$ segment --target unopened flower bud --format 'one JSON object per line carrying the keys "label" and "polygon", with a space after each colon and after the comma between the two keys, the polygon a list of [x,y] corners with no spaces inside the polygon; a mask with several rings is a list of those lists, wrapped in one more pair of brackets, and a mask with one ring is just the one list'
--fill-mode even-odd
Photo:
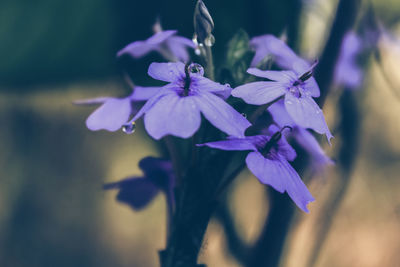
{"label": "unopened flower bud", "polygon": [[203,43],[203,44],[207,42],[207,40],[212,40],[213,38],[212,34],[210,33],[213,31],[214,27],[214,23],[212,18],[210,14],[209,13],[207,8],[202,0],[198,0],[195,8],[194,17],[194,26],[195,34],[199,43]]}

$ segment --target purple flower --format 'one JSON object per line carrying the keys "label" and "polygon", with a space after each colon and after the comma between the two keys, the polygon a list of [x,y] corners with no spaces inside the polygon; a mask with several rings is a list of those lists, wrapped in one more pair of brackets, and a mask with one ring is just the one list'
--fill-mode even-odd
{"label": "purple flower", "polygon": [[117,199],[118,201],[129,205],[135,210],[140,210],[150,203],[160,191],[166,194],[168,201],[168,205],[174,205],[173,190],[175,186],[175,179],[173,173],[172,165],[170,161],[152,157],[146,157],[139,162],[139,166],[145,175],[142,177],[131,177],[117,182],[105,184],[103,188],[107,190],[112,189],[118,189]]}
{"label": "purple flower", "polygon": [[219,149],[232,151],[237,150],[244,151],[248,150],[251,151],[246,158],[246,164],[250,171],[258,178],[261,183],[270,185],[276,190],[281,193],[287,192],[291,198],[299,208],[308,213],[307,204],[315,200],[314,199],[297,173],[289,163],[288,161],[293,161],[296,157],[296,151],[290,146],[282,135],[282,130],[279,132],[277,127],[273,125],[269,127],[269,135],[259,135],[240,138],[229,138],[228,140],[206,143],[201,145]]}
{"label": "purple flower", "polygon": [[363,51],[363,46],[360,38],[354,31],[349,31],[345,36],[342,43],[341,50],[335,69],[334,80],[337,85],[343,85],[350,89],[354,89],[359,88],[361,84],[363,79],[363,73],[360,67],[357,62],[357,58]]}
{"label": "purple flower", "polygon": [[286,131],[286,132],[293,136],[300,145],[310,154],[312,166],[315,172],[319,172],[323,170],[326,166],[334,164],[332,160],[328,157],[320,146],[318,142],[312,134],[305,129],[294,123],[294,122],[285,109],[284,105],[282,101],[279,101],[268,107],[268,110],[271,114],[275,123],[280,127],[289,126],[293,129],[290,132]]}
{"label": "purple flower", "polygon": [[157,140],[166,135],[173,135],[183,138],[187,138],[191,136],[197,131],[200,126],[201,120],[200,112],[204,115],[207,120],[216,127],[227,134],[240,137],[244,136],[244,131],[251,125],[246,119],[222,99],[230,95],[231,89],[229,85],[222,85],[203,77],[204,72],[202,67],[197,64],[186,65],[179,62],[177,63],[152,63],[149,68],[148,74],[155,79],[167,82],[169,82],[160,92],[148,100],[142,108],[131,121],[132,122],[136,120],[145,114],[144,119],[145,128],[150,135]]}
{"label": "purple flower", "polygon": [[[250,42],[250,45],[256,52],[251,64],[252,67],[256,67],[265,57],[269,56],[273,56],[275,62],[281,69],[285,70],[289,70],[293,71],[296,75],[300,76],[305,73],[309,71],[313,66],[308,62],[300,57],[289,47],[281,40],[272,35],[266,34],[268,35],[264,35],[252,38]],[[315,77],[309,77],[307,83],[313,86],[313,97],[319,97],[320,93],[320,90],[314,78]]]}
{"label": "purple flower", "polygon": [[255,51],[255,55],[251,63],[251,67],[256,67],[268,56],[273,56],[276,63],[280,68],[287,70],[292,70],[298,74],[303,73],[309,69],[311,64],[294,53],[283,41],[272,35],[267,34],[261,36],[255,37],[250,40],[250,45]]}
{"label": "purple flower", "polygon": [[177,30],[168,30],[166,31],[158,31],[152,36],[148,39],[143,41],[137,41],[130,44],[125,47],[117,53],[118,58],[124,54],[128,54],[135,58],[140,58],[153,51],[159,52],[162,56],[168,60],[173,61],[178,61],[189,62],[189,54],[186,48],[195,48],[196,46],[192,40],[180,36],[176,36]]}
{"label": "purple flower", "polygon": [[147,100],[160,91],[161,87],[144,87],[136,86],[131,94],[124,98],[103,97],[92,99],[76,101],[75,104],[102,104],[87,118],[86,123],[88,129],[95,131],[103,129],[109,131],[117,131],[128,122],[129,118],[139,110],[133,103]]}
{"label": "purple flower", "polygon": [[272,81],[260,81],[246,84],[235,88],[232,92],[233,96],[242,98],[247,104],[261,105],[269,103],[283,96],[286,110],[295,123],[304,128],[309,128],[319,133],[327,136],[328,142],[333,137],[329,130],[324,118],[322,111],[312,98],[319,96],[319,89],[315,81],[310,78],[312,74],[314,65],[307,71],[299,76],[293,71],[264,71],[254,68],[249,69],[248,72],[253,75],[271,80]]}

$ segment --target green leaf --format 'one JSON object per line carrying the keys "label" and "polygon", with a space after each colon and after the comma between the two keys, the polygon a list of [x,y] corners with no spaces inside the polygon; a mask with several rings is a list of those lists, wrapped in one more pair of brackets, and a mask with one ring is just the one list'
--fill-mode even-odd
{"label": "green leaf", "polygon": [[242,29],[240,29],[233,37],[229,42],[228,45],[227,55],[226,62],[228,67],[230,67],[234,65],[239,61],[250,51],[249,44],[249,38],[247,33]]}
{"label": "green leaf", "polygon": [[224,71],[229,72],[229,76],[231,85],[234,86],[241,84],[245,80],[248,75],[246,72],[250,65],[251,60],[254,54],[250,49],[249,42],[249,37],[247,33],[241,28],[233,37],[229,42],[227,51]]}

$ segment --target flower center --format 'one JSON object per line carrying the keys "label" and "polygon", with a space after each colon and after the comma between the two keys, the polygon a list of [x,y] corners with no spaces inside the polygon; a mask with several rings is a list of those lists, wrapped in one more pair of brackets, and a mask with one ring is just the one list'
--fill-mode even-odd
{"label": "flower center", "polygon": [[303,84],[303,82],[298,80],[296,80],[288,89],[289,92],[296,97],[299,98],[302,96],[302,90],[300,88]]}
{"label": "flower center", "polygon": [[183,89],[182,96],[188,96],[190,91],[191,91],[191,85],[192,81],[191,74],[198,74],[202,76],[204,75],[204,70],[201,65],[195,63],[189,64],[187,63],[185,66],[185,75]]}
{"label": "flower center", "polygon": [[277,149],[278,142],[282,137],[282,133],[284,129],[289,129],[291,132],[292,128],[293,127],[288,126],[284,126],[280,131],[278,131],[272,135],[268,142],[262,147],[257,150],[266,158],[270,157],[271,155],[271,153],[270,152],[275,149],[276,151]]}

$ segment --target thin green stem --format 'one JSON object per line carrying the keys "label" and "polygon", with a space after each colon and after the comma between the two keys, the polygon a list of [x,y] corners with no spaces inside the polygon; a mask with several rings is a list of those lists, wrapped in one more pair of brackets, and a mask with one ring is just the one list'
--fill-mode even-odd
{"label": "thin green stem", "polygon": [[213,59],[211,46],[204,45],[205,57],[207,66],[206,70],[206,74],[208,77],[210,79],[214,81],[215,81],[215,73]]}

